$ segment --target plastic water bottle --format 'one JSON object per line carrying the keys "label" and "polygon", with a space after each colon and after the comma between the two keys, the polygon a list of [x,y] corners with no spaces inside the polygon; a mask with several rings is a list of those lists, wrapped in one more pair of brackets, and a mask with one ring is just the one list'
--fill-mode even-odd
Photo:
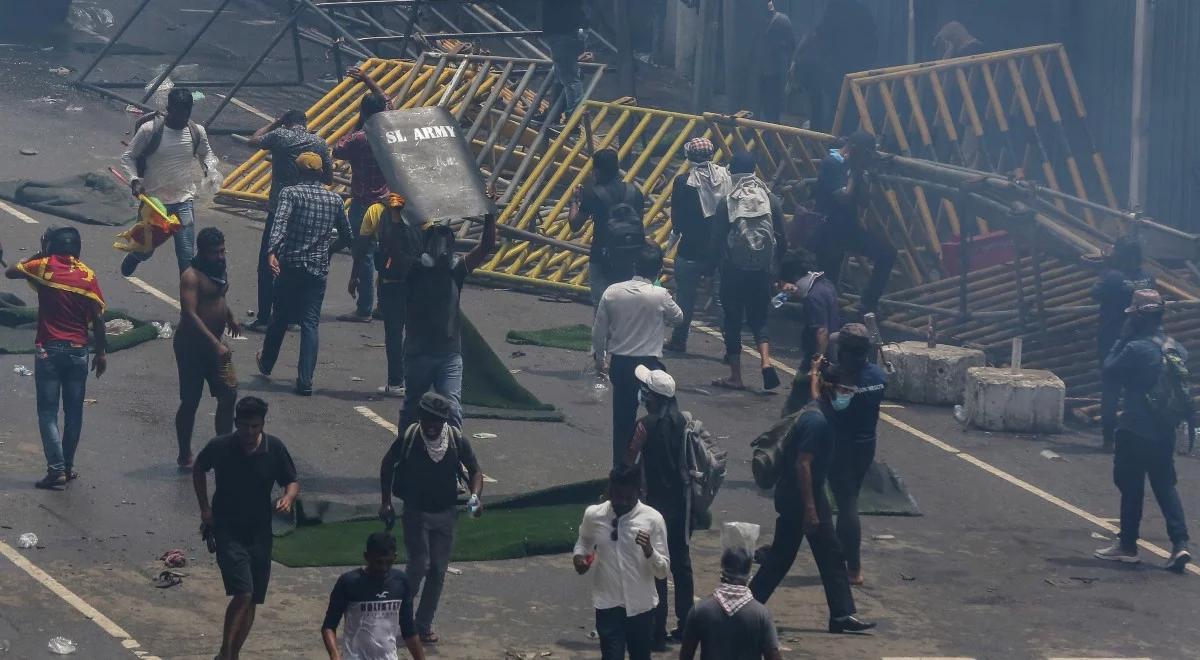
{"label": "plastic water bottle", "polygon": [[472,517],[478,517],[480,508],[480,500],[477,494],[472,494],[468,502],[468,508]]}
{"label": "plastic water bottle", "polygon": [[609,387],[607,379],[601,374],[595,374],[590,380],[590,396],[594,401],[598,403],[602,402],[607,394]]}
{"label": "plastic water bottle", "polygon": [[780,292],[775,296],[771,300],[771,304],[773,308],[777,309],[781,307],[784,303],[788,301],[789,297],[788,293],[784,292]]}

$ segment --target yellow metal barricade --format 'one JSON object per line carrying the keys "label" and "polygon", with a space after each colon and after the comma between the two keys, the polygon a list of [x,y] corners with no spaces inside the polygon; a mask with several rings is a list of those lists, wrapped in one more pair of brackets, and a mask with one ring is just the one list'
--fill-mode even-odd
{"label": "yellow metal barricade", "polygon": [[[1062,44],[1049,44],[959,58],[901,66],[850,74],[844,79],[834,123],[834,132],[841,135],[859,127],[880,137],[885,151],[1032,180],[1086,202],[1093,201],[1119,208],[1105,166],[1086,125],[1087,113]],[[932,250],[939,251],[938,240],[961,234],[961,219],[952,202],[931,203],[919,186],[911,191]],[[1086,206],[1069,207],[1061,206],[1093,225],[1097,220]]]}
{"label": "yellow metal barricade", "polygon": [[[415,62],[400,60],[369,59],[361,66],[381,87],[400,109],[443,104],[460,120],[477,100],[488,95],[501,76],[488,65],[466,56],[441,55],[420,58]],[[308,109],[309,129],[332,145],[356,127],[361,99],[368,91],[364,84],[346,78]],[[226,177],[216,199],[226,203],[265,207],[271,184],[271,169],[268,151],[258,151]],[[348,192],[348,164],[337,162],[334,191]]]}

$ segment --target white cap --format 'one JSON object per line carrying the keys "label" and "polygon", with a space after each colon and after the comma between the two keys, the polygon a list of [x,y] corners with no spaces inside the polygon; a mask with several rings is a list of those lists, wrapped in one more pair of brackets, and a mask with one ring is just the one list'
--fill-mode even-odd
{"label": "white cap", "polygon": [[635,377],[649,388],[653,392],[668,398],[672,398],[675,396],[676,386],[674,379],[665,371],[661,370],[652,370],[643,365],[638,365],[635,369]]}

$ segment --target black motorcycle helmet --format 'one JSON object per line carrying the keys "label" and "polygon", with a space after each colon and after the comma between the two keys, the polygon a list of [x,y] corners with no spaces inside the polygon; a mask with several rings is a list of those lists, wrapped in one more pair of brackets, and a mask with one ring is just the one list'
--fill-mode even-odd
{"label": "black motorcycle helmet", "polygon": [[81,236],[76,228],[68,226],[54,226],[46,230],[41,239],[42,252],[48,255],[69,256],[77,258],[81,255]]}

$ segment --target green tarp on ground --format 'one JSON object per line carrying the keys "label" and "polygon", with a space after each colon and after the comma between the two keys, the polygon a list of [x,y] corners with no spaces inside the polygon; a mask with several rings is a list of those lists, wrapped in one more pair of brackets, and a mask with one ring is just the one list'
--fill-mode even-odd
{"label": "green tarp on ground", "polygon": [[576,324],[567,326],[537,330],[512,330],[507,333],[506,341],[513,344],[522,345],[533,345],[564,349],[583,352],[591,351],[591,328],[583,324]]}
{"label": "green tarp on ground", "polygon": [[463,377],[462,400],[465,416],[477,418],[509,419],[533,421],[562,421],[564,416],[551,405],[542,402],[520,384],[464,314],[462,328]]}
{"label": "green tarp on ground", "polygon": [[[481,561],[519,558],[538,555],[563,553],[571,550],[577,537],[577,529],[585,507],[599,501],[607,482],[601,479],[569,484],[499,499],[490,503],[479,520],[460,513],[452,561]],[[274,544],[273,559],[290,567],[313,566],[348,566],[360,563],[366,536],[385,527],[375,516],[375,503],[355,505],[321,500],[305,500],[302,496],[296,507],[297,526],[283,529]],[[398,524],[393,531],[402,542],[403,534],[402,525]],[[401,543],[400,562],[406,561]]]}
{"label": "green tarp on ground", "polygon": [[87,224],[114,226],[125,225],[136,219],[137,204],[130,194],[129,189],[117,183],[111,175],[99,173],[88,173],[54,181],[22,179],[0,182],[0,199],[8,201],[44,213]]}
{"label": "green tarp on ground", "polygon": [[[37,308],[0,307],[0,354],[31,354],[35,352],[34,344],[36,336]],[[108,353],[116,352],[157,338],[158,330],[147,322],[134,318],[119,310],[107,310],[104,315],[105,322],[115,319],[124,319],[133,323],[133,328],[119,335],[107,335]]]}

